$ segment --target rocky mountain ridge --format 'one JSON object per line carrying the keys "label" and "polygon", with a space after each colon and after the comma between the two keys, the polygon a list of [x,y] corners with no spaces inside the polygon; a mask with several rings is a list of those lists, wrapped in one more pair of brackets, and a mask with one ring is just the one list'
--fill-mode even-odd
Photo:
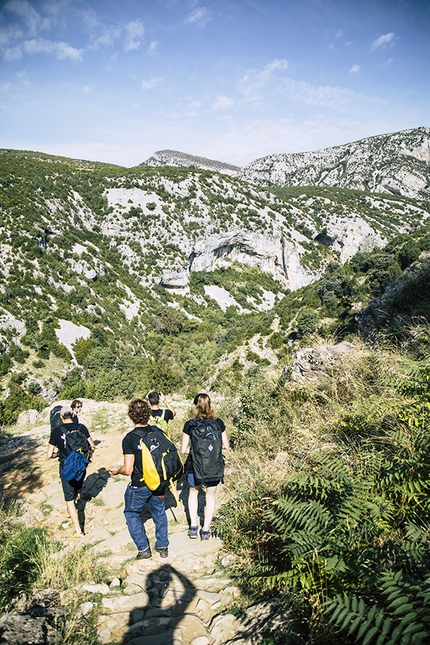
{"label": "rocky mountain ridge", "polygon": [[198,168],[206,170],[211,170],[233,176],[239,176],[241,168],[237,166],[223,162],[168,149],[156,152],[140,165],[157,167],[168,166],[175,166],[193,168]]}
{"label": "rocky mountain ridge", "polygon": [[330,186],[424,198],[430,198],[430,128],[422,127],[389,134],[375,136],[338,146],[309,152],[272,154],[253,161],[242,168],[172,150],[165,150],[154,153],[143,165],[164,166],[183,166],[214,170],[237,177],[261,186]]}

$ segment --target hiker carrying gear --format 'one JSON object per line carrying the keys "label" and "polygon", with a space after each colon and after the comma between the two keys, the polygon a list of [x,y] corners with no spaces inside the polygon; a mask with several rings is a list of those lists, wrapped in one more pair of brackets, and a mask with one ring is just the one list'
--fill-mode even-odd
{"label": "hiker carrying gear", "polygon": [[[75,468],[74,473],[66,470],[68,455],[72,455],[69,460],[76,459],[83,462],[84,458],[88,462],[89,456],[96,448],[88,430],[83,424],[75,425],[73,419],[73,412],[70,406],[63,406],[59,412],[61,424],[51,430],[47,453],[47,458],[59,457],[61,482],[68,512],[72,520],[77,535],[82,535],[82,528],[79,521],[75,503],[83,484],[87,464],[81,464],[79,472]],[[71,474],[75,475],[69,480],[64,478],[63,474],[68,478]]]}
{"label": "hiker carrying gear", "polygon": [[[129,532],[138,550],[137,559],[151,558],[152,552],[141,517],[142,508],[148,502],[150,512],[155,524],[155,549],[163,559],[168,556],[168,525],[164,499],[163,487],[159,470],[158,472],[158,486],[156,480],[145,479],[145,468],[144,463],[146,459],[142,453],[143,447],[150,449],[151,443],[151,436],[157,440],[153,444],[154,452],[159,450],[157,443],[161,446],[162,441],[172,445],[177,454],[175,446],[170,442],[159,428],[155,428],[148,423],[151,411],[148,400],[137,399],[130,401],[128,415],[135,425],[134,429],[127,434],[122,441],[123,459],[123,465],[119,468],[108,469],[111,475],[131,475],[131,480],[124,494],[125,503],[124,514]],[[155,490],[151,490],[150,486],[155,486]],[[150,437],[147,444],[146,437]],[[148,485],[144,482],[148,480]]]}
{"label": "hiker carrying gear", "polygon": [[204,393],[199,393],[194,399],[196,417],[185,423],[182,436],[181,453],[189,453],[186,464],[187,478],[189,489],[188,507],[191,523],[187,534],[191,538],[198,538],[198,493],[200,485],[204,487],[206,494],[206,502],[204,512],[204,522],[199,534],[202,540],[210,539],[210,527],[215,510],[216,489],[224,476],[224,461],[221,449],[229,450],[229,443],[224,422],[220,419],[216,419],[212,410],[210,397]]}
{"label": "hiker carrying gear", "polygon": [[[148,400],[151,407],[151,415],[149,419],[149,425],[155,425],[161,428],[168,438],[170,438],[170,434],[168,428],[168,424],[176,415],[175,411],[161,392],[152,391],[148,393],[146,399]],[[164,408],[160,407],[160,400],[164,404]]]}

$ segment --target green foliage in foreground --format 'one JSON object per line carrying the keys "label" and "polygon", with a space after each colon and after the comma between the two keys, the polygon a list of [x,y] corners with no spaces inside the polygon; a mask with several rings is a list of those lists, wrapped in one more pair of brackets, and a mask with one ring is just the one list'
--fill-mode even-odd
{"label": "green foliage in foreground", "polygon": [[43,548],[47,543],[47,535],[45,530],[37,527],[27,527],[12,518],[12,514],[6,510],[0,508],[0,540],[2,547],[0,554],[0,576],[2,592],[0,600],[0,608],[4,608],[11,600],[30,588],[36,580],[39,574],[38,559]]}
{"label": "green foliage in foreground", "polygon": [[61,610],[54,618],[58,641],[65,645],[87,645],[96,641],[97,606],[83,618],[79,611],[79,605],[90,597],[94,602],[94,597],[82,591],[81,584],[87,582],[107,582],[107,573],[102,564],[94,561],[94,555],[88,546],[63,549],[63,545],[50,539],[50,535],[45,529],[30,525],[21,516],[19,506],[0,503],[0,540],[2,547],[0,551],[0,582],[2,592],[0,598],[0,610],[9,610],[17,598],[24,599],[29,606],[39,590],[49,589],[58,592],[68,591],[61,600]]}
{"label": "green foliage in foreground", "polygon": [[[381,645],[427,643],[430,638],[430,436],[428,429],[430,420],[429,365],[424,364],[403,378],[396,377],[391,385],[391,393],[398,398],[386,404],[374,396],[381,384],[376,373],[375,385],[368,390],[368,400],[360,405],[343,405],[334,421],[326,422],[324,444],[305,452],[295,447],[301,458],[291,459],[289,472],[279,488],[279,482],[273,481],[272,490],[266,484],[237,497],[237,502],[222,510],[222,530],[229,546],[246,557],[251,564],[243,564],[239,572],[244,587],[263,597],[269,587],[286,607],[297,602],[325,643],[352,642]],[[304,392],[297,398],[297,389],[291,388],[288,401],[279,396],[271,397],[265,411],[274,406],[302,414],[309,401]],[[283,443],[293,445],[291,424]],[[240,411],[245,418],[249,407],[246,401]],[[261,420],[264,416],[264,409],[257,412]],[[324,407],[324,399],[321,391],[320,402]]]}

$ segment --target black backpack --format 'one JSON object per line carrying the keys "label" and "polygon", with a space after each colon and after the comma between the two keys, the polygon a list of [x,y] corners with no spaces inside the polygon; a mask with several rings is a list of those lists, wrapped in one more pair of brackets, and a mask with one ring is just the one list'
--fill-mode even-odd
{"label": "black backpack", "polygon": [[75,480],[78,481],[84,477],[91,453],[90,445],[86,436],[81,431],[81,425],[69,424],[63,424],[66,448],[66,457],[62,466],[61,475],[62,479],[69,481]]}
{"label": "black backpack", "polygon": [[58,427],[62,424],[62,421],[59,413],[63,406],[61,405],[56,405],[51,409],[50,414],[50,424],[51,430],[53,430]]}
{"label": "black backpack", "polygon": [[133,431],[140,439],[142,459],[142,476],[141,481],[156,495],[162,496],[172,484],[182,476],[184,469],[182,460],[174,443],[168,439],[162,430],[156,426],[149,426],[146,428],[137,428]]}
{"label": "black backpack", "polygon": [[223,480],[224,474],[224,458],[222,452],[222,431],[216,419],[196,419],[192,421],[190,429],[192,469],[195,477],[203,483],[213,480]]}

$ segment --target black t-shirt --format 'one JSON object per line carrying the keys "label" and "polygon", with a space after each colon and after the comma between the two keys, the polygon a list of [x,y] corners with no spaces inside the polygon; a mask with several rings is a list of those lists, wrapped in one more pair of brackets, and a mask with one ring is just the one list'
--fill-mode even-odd
{"label": "black t-shirt", "polygon": [[151,414],[153,417],[162,416],[164,411],[164,415],[163,418],[168,422],[171,420],[173,420],[174,416],[171,410],[167,408],[165,409],[153,409],[151,410]]}
{"label": "black t-shirt", "polygon": [[[50,435],[49,444],[54,446],[58,449],[60,462],[60,466],[62,465],[67,454],[66,451],[66,432],[72,429],[76,431],[76,425],[73,423],[69,424],[62,424],[52,430]],[[87,437],[87,440],[91,436],[87,428],[83,424],[79,424],[79,431]]]}
{"label": "black t-shirt", "polygon": [[135,459],[134,464],[134,468],[131,477],[131,484],[137,487],[141,487],[145,485],[141,480],[143,476],[142,469],[142,454],[141,450],[140,439],[146,428],[150,428],[150,426],[149,425],[142,427],[137,427],[125,436],[122,442],[123,455],[134,455]]}
{"label": "black t-shirt", "polygon": [[[197,418],[196,418],[194,419],[188,420],[185,424],[183,430],[183,432],[189,436],[191,435],[191,430],[197,420],[202,420]],[[210,419],[216,422],[222,433],[226,430],[224,422],[221,419],[217,418],[218,419]]]}

